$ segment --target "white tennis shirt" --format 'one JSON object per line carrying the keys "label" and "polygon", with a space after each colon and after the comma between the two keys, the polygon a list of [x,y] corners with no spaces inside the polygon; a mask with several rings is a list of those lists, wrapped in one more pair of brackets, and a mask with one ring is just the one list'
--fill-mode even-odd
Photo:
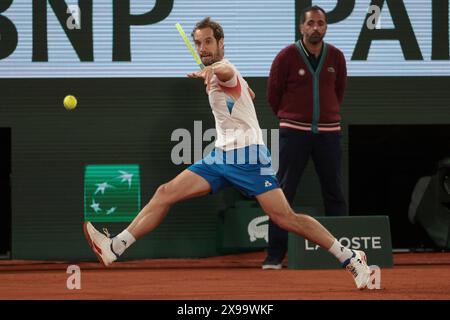
{"label": "white tennis shirt", "polygon": [[226,151],[256,144],[264,145],[262,134],[249,90],[248,84],[241,75],[234,65],[230,63],[227,59],[223,59],[213,64],[213,66],[221,64],[226,64],[232,67],[234,71],[233,77],[228,82],[222,82],[214,75],[211,80],[210,89],[208,93],[209,100],[212,111],[215,118],[215,123],[217,134],[217,139],[214,146]]}

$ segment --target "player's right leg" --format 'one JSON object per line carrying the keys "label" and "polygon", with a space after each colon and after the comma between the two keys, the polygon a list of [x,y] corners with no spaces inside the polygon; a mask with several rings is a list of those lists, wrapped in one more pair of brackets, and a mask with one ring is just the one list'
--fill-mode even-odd
{"label": "player's right leg", "polygon": [[84,233],[90,245],[100,262],[107,266],[114,262],[122,252],[138,239],[151,231],[159,225],[172,205],[180,201],[199,196],[205,195],[211,192],[211,187],[207,180],[206,180],[199,175],[189,170],[185,170],[169,182],[164,184],[159,187],[151,199],[126,229],[116,237],[112,239],[96,230],[90,222],[84,222]]}

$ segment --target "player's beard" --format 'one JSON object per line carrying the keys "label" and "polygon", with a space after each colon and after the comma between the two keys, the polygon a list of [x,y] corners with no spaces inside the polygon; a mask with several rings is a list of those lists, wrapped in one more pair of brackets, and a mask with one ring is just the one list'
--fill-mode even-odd
{"label": "player's beard", "polygon": [[212,64],[221,60],[222,58],[221,51],[220,53],[220,48],[217,48],[217,49],[215,52],[211,53],[207,56],[205,56],[201,57],[202,63],[206,66],[212,65]]}

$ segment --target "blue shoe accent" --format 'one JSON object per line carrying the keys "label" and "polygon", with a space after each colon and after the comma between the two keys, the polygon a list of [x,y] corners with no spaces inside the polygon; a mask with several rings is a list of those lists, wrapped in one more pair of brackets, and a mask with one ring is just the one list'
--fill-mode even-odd
{"label": "blue shoe accent", "polygon": [[352,251],[353,255],[348,259],[343,262],[342,267],[345,268],[346,268],[349,263],[350,263],[351,259],[355,257],[356,255],[355,251],[353,249]]}

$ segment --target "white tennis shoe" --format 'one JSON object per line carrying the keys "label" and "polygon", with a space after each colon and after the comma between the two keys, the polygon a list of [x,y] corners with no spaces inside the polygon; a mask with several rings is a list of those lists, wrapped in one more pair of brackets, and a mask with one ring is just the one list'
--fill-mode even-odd
{"label": "white tennis shoe", "polygon": [[358,289],[362,289],[366,288],[370,280],[371,271],[367,264],[367,259],[366,254],[362,251],[357,250],[353,250],[353,256],[345,262],[344,262],[343,266],[351,273],[354,278],[355,283]]}
{"label": "white tennis shoe", "polygon": [[89,222],[85,222],[83,226],[85,236],[90,246],[96,255],[99,261],[106,267],[112,264],[119,257],[115,254],[112,249],[112,239],[96,230],[93,225]]}

